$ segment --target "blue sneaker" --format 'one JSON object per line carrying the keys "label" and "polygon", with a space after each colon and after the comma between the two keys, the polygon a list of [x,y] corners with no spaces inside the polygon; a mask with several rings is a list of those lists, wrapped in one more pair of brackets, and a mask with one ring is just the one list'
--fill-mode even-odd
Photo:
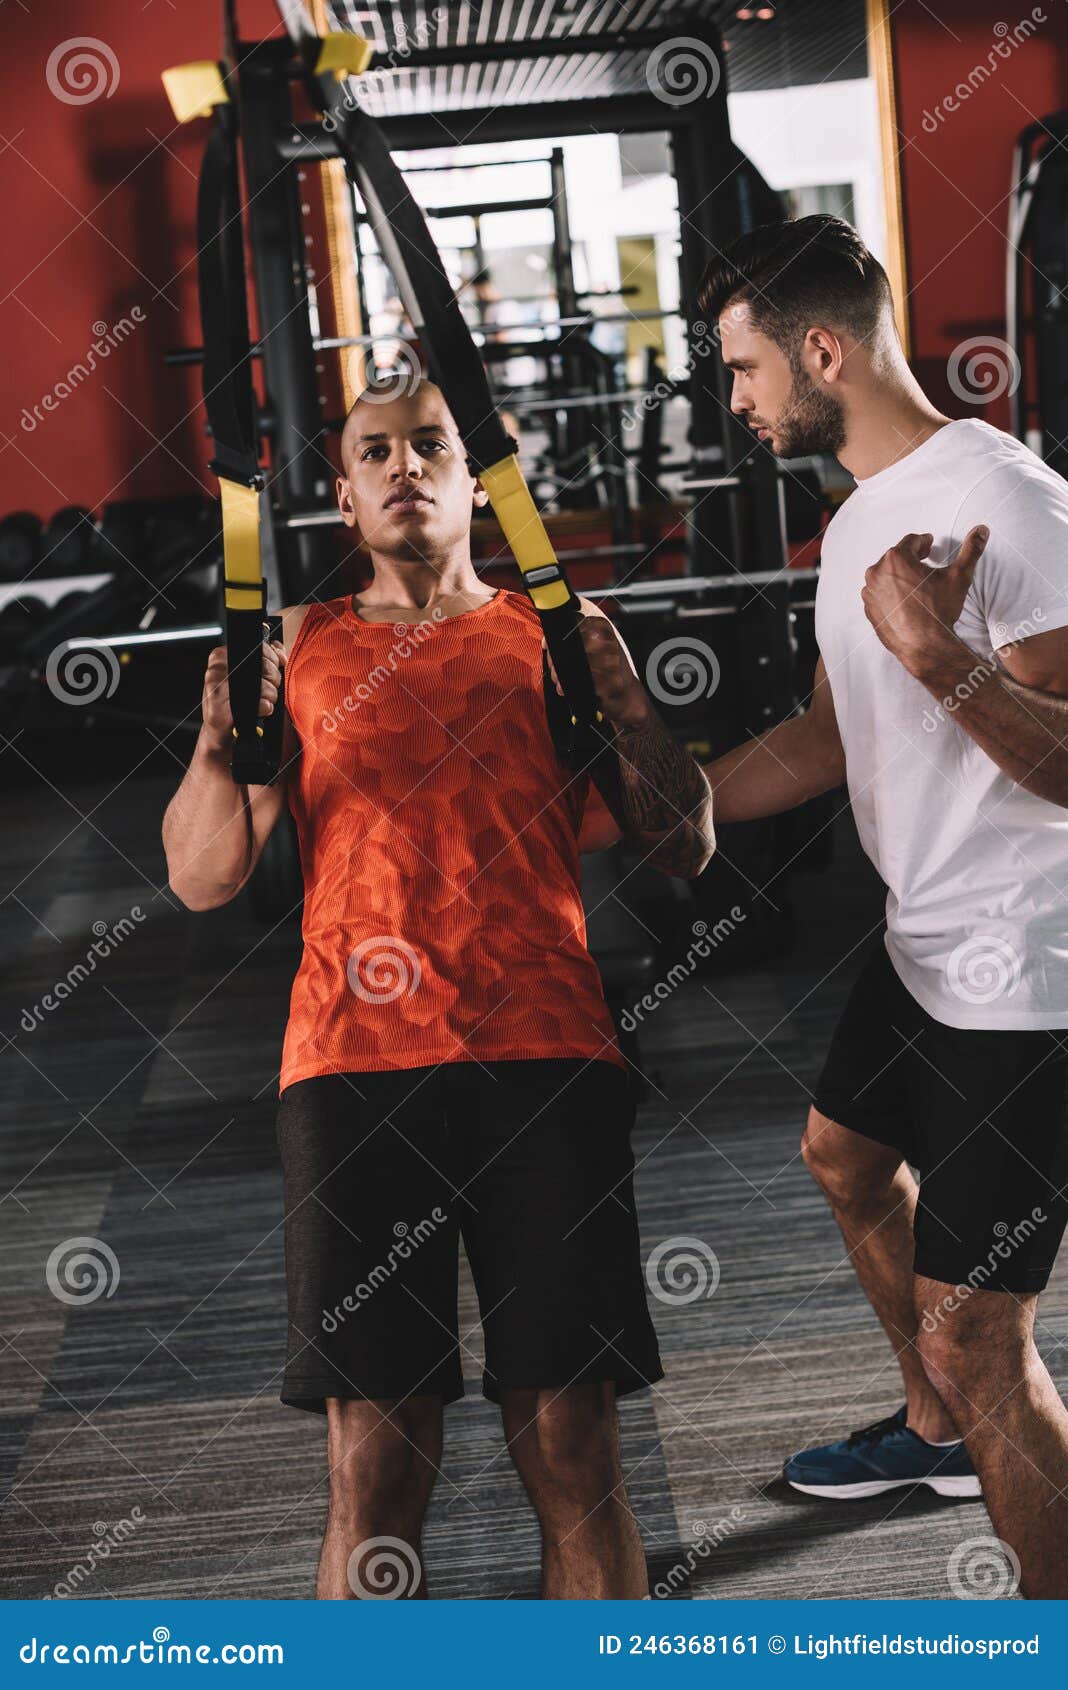
{"label": "blue sneaker", "polygon": [[897,1413],[849,1435],[846,1439],[800,1452],[785,1463],[784,1476],[795,1490],[819,1497],[849,1499],[872,1497],[898,1487],[925,1484],[941,1496],[976,1497],[981,1494],[980,1482],[962,1440],[950,1445],[930,1445],[907,1427],[907,1407],[903,1406]]}

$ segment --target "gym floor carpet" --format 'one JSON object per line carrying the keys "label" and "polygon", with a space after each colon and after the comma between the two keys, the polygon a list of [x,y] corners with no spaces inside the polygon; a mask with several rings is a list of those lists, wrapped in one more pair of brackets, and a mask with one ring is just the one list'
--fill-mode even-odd
{"label": "gym floor carpet", "polygon": [[[273,932],[256,927],[242,903],[192,916],[167,891],[159,823],[174,780],[131,781],[103,800],[100,785],[26,789],[8,799],[0,916],[7,969],[1,1016],[0,1183],[5,1241],[0,1369],[1,1591],[7,1598],[48,1596],[120,1522],[137,1522],[72,1592],[82,1597],[310,1598],[326,1503],[324,1422],[277,1402],[284,1343],[281,1193],[274,1138],[277,1063],[300,935],[293,921]],[[798,1496],[778,1476],[784,1456],[893,1411],[901,1395],[887,1346],[851,1272],[836,1228],[797,1154],[806,1095],[856,968],[856,947],[880,919],[880,891],[845,822],[833,871],[797,881],[797,946],[783,963],[683,984],[648,1018],[641,1055],[654,1082],[635,1136],[644,1256],[666,1239],[695,1236],[716,1253],[721,1277],[712,1297],[653,1306],[667,1378],[621,1405],[626,1484],[645,1539],[653,1581],[680,1598],[950,1597],[946,1563],[958,1543],[990,1531],[982,1503],[942,1501],[923,1489],[845,1505]],[[445,1453],[424,1542],[432,1594],[441,1598],[536,1596],[539,1535],[503,1446],[496,1410],[475,1393],[447,1411]],[[89,1304],[64,1304],[48,1287],[45,1267],[55,1246],[76,1238],[102,1239],[118,1261],[118,1284]],[[1068,1260],[1063,1258],[1040,1305],[1039,1345],[1062,1391],[1068,1386]],[[131,929],[51,1013],[33,1009],[125,917]],[[471,1393],[480,1371],[480,1337],[470,1280],[463,1281],[461,1325]]]}

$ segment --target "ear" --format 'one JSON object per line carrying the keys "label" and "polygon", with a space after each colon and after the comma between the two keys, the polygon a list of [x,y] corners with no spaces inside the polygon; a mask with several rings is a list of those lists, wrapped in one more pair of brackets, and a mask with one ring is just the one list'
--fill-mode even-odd
{"label": "ear", "polygon": [[347,527],[352,528],[356,526],[356,517],[352,502],[351,488],[346,478],[339,476],[336,481],[336,491],[339,509],[344,523]]}
{"label": "ear", "polygon": [[811,371],[826,380],[836,380],[840,373],[844,355],[841,341],[834,331],[821,327],[814,327],[807,332],[803,349],[803,356]]}
{"label": "ear", "polygon": [[489,501],[489,495],[478,478],[474,480],[473,493],[473,503],[476,508],[483,508]]}

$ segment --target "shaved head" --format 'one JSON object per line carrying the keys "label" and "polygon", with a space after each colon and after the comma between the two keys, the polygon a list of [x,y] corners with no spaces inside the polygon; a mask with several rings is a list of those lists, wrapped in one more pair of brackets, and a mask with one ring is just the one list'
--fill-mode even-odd
{"label": "shaved head", "polygon": [[356,397],[346,417],[340,440],[340,454],[343,467],[347,471],[353,446],[364,438],[380,437],[392,427],[391,419],[395,406],[425,398],[431,401],[430,407],[417,406],[418,411],[427,415],[428,424],[435,422],[447,428],[459,441],[459,434],[440,387],[428,378],[421,378],[412,386],[405,385],[398,390],[397,382],[388,379],[369,383]]}

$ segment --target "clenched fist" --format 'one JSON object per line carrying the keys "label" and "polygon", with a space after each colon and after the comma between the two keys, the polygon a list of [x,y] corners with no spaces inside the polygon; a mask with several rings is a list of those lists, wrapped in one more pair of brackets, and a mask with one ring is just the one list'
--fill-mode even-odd
{"label": "clenched fist", "polygon": [[[626,731],[645,727],[652,713],[652,706],[607,615],[584,614],[578,625],[598,700],[607,719],[615,728]],[[552,677],[558,692],[563,694],[551,657],[543,640]]]}
{"label": "clenched fist", "polygon": [[[214,647],[209,655],[205,676],[202,699],[203,735],[209,749],[220,752],[231,748],[233,743],[233,721],[229,698],[227,646]],[[282,643],[275,641],[263,644],[262,675],[258,715],[262,717],[272,714],[279,698],[281,680],[286,658]]]}

